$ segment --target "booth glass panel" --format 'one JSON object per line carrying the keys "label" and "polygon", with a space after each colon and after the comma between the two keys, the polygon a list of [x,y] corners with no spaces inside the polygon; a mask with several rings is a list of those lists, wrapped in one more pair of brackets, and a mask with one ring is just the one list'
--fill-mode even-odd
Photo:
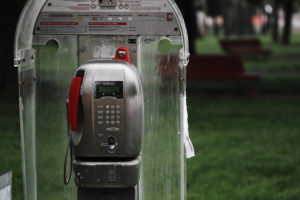
{"label": "booth glass panel", "polygon": [[62,199],[66,200],[73,199],[75,200],[77,191],[73,180],[70,181],[70,185],[66,187],[63,181],[63,172],[65,153],[68,140],[66,99],[67,101],[71,81],[78,66],[77,48],[77,35],[62,36],[34,36],[33,43],[35,49],[36,49],[38,58],[37,63],[37,89],[36,122],[36,147],[37,183],[38,199],[49,200],[57,200]]}
{"label": "booth glass panel", "polygon": [[156,36],[146,37],[139,38],[139,69],[144,89],[145,117],[145,125],[144,140],[142,152],[142,166],[141,195],[143,200],[151,200],[155,199],[174,200],[180,199],[181,187],[181,157],[180,159],[181,152],[180,145],[181,141],[180,126],[180,86],[179,75],[180,71],[179,62],[179,52],[182,46],[181,37],[164,37]]}

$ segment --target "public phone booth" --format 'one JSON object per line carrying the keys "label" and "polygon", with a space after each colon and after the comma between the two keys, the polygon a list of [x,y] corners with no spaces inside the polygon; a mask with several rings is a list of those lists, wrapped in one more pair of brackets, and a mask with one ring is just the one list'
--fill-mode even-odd
{"label": "public phone booth", "polygon": [[[185,200],[185,151],[184,146],[188,141],[185,83],[186,69],[189,57],[187,33],[183,19],[178,8],[173,0],[28,0],[18,23],[15,42],[15,65],[18,69],[19,79],[19,102],[22,146],[24,200],[81,200],[85,199],[96,200]],[[191,146],[187,145],[187,153],[193,154]]]}

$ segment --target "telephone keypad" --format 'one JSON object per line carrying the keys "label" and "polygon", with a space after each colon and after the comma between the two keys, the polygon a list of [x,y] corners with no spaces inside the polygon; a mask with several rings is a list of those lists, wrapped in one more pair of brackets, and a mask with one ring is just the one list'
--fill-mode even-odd
{"label": "telephone keypad", "polygon": [[111,131],[112,130],[110,126],[113,125],[118,127],[112,127],[118,129],[113,129],[114,131],[119,130],[121,123],[121,115],[120,117],[121,112],[121,110],[120,112],[121,107],[119,104],[107,105],[109,104],[105,104],[103,105],[98,105],[97,107],[98,109],[97,114],[98,112],[97,119],[98,119],[97,124],[101,126],[104,124],[106,125],[106,129],[107,131]]}
{"label": "telephone keypad", "polygon": [[[96,140],[97,146],[103,148],[102,150],[100,149],[98,150],[102,153],[116,153],[122,149],[122,142],[124,135],[124,112],[125,108],[124,107],[124,99],[119,99],[111,98],[102,98],[95,100],[95,110],[94,112],[95,116],[94,118],[95,122],[94,129]],[[116,141],[115,151],[109,151],[108,138],[110,137],[114,137]],[[107,146],[101,146],[105,144]]]}

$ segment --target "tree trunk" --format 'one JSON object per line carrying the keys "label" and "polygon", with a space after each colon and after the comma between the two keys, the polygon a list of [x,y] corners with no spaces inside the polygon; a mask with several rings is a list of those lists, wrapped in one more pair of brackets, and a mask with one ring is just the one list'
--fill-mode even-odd
{"label": "tree trunk", "polygon": [[285,24],[283,34],[282,43],[287,45],[290,44],[290,40],[292,27],[292,22],[293,10],[294,0],[285,0]]}
{"label": "tree trunk", "polygon": [[279,0],[274,0],[274,4],[273,8],[274,6],[273,17],[273,32],[272,34],[273,42],[278,42],[278,36],[279,38],[278,31],[278,27],[279,29],[278,25],[279,15],[278,16],[279,4]]}
{"label": "tree trunk", "polygon": [[1,68],[0,83],[0,90],[4,89],[7,85],[13,84],[17,84],[17,70],[14,66],[13,58],[14,50],[14,40],[15,30],[17,22],[18,17],[21,10],[19,9],[18,9],[20,1],[7,1],[6,6],[5,8],[9,11],[7,12],[2,12],[0,15],[5,20],[1,20],[0,25],[2,27],[0,31],[1,38],[0,41],[0,47],[1,57],[0,64]]}
{"label": "tree trunk", "polygon": [[251,17],[253,16],[254,11],[254,7],[246,1],[223,0],[222,9],[222,14],[224,18],[224,31],[226,36],[233,34],[240,35],[238,36],[244,35],[253,34],[254,32],[253,26],[251,21]]}
{"label": "tree trunk", "polygon": [[193,4],[193,0],[176,0],[176,2],[182,13],[186,23],[189,40],[189,49],[191,54],[195,54],[196,53],[195,42],[197,34],[197,30],[196,15]]}

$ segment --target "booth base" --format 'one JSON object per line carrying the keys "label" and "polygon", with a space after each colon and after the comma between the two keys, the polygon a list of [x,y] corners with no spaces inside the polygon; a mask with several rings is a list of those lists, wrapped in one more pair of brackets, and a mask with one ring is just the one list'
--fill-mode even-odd
{"label": "booth base", "polygon": [[78,188],[78,199],[76,200],[138,200],[137,193],[135,188],[118,188],[114,189],[98,188]]}

